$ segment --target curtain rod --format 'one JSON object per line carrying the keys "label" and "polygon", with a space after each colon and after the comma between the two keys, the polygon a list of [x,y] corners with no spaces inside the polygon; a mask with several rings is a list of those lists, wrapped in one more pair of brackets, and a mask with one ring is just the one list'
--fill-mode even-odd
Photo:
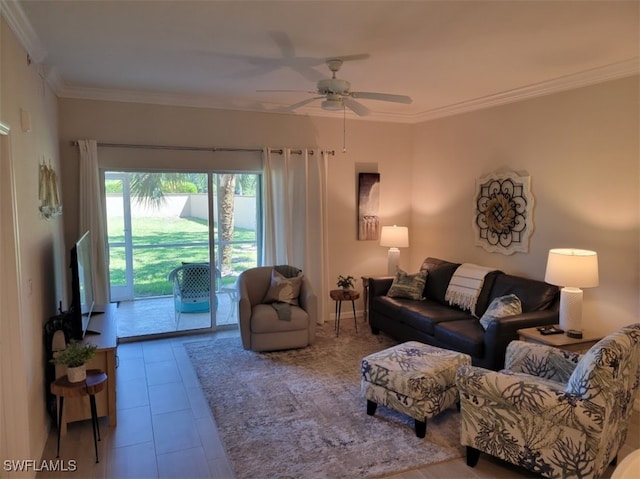
{"label": "curtain rod", "polygon": [[[262,148],[247,148],[203,147],[176,146],[156,145],[130,144],[106,143],[97,142],[98,147],[116,148],[149,149],[174,150],[181,151],[199,151],[222,152],[231,152],[235,151],[252,152],[263,152]],[[270,149],[271,152],[279,154],[283,154],[283,149]],[[336,155],[334,150],[324,150],[328,155],[332,156]],[[302,150],[292,150],[291,153],[296,154],[302,154]],[[71,141],[71,146],[77,146],[79,142],[75,141]],[[313,150],[309,152],[313,155]]]}

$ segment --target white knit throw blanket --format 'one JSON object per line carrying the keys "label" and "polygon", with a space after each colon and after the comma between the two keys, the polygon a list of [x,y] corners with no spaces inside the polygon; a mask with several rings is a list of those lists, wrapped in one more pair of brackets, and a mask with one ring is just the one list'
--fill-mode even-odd
{"label": "white knit throw blanket", "polygon": [[469,310],[475,317],[475,311],[477,300],[483,285],[485,276],[490,272],[496,269],[490,268],[468,263],[464,263],[457,268],[450,281],[444,298],[452,305],[456,305],[465,310]]}

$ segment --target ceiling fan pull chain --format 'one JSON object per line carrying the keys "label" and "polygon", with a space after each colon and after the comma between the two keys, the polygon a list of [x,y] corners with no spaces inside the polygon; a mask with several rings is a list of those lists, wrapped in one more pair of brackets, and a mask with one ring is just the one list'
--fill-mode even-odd
{"label": "ceiling fan pull chain", "polygon": [[346,107],[343,102],[343,148],[342,150],[343,154],[347,152],[346,143]]}

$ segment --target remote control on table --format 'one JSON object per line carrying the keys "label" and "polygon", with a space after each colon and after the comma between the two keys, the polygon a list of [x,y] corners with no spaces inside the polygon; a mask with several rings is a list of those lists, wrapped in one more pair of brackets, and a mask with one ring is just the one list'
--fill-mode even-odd
{"label": "remote control on table", "polygon": [[564,331],[554,326],[542,326],[537,328],[538,331],[543,335],[547,335],[560,334],[564,333]]}

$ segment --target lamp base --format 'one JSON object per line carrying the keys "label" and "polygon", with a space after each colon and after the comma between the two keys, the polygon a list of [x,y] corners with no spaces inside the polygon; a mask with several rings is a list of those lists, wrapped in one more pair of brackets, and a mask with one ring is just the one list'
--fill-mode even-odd
{"label": "lamp base", "polygon": [[559,318],[560,316],[560,329],[566,331],[568,336],[568,331],[577,332],[581,334],[582,328],[582,306],[583,292],[581,289],[572,287],[565,287],[561,289]]}
{"label": "lamp base", "polygon": [[390,247],[388,251],[388,276],[395,276],[397,272],[399,263],[400,254],[400,250],[394,247]]}

